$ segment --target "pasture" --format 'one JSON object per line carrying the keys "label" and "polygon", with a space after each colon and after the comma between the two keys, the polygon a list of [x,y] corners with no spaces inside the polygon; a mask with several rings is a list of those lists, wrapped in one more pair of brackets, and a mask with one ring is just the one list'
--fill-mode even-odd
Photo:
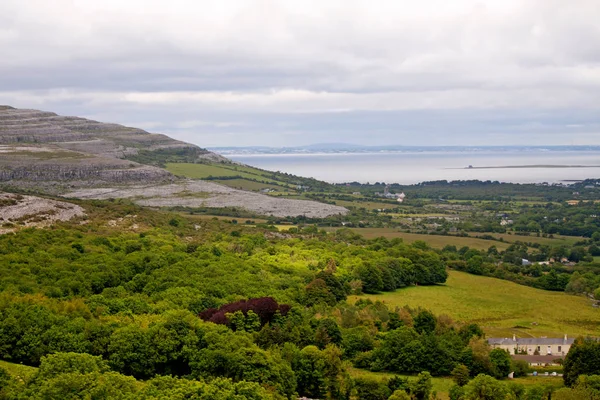
{"label": "pasture", "polygon": [[253,181],[245,179],[225,179],[223,180],[213,180],[213,182],[219,183],[223,185],[238,189],[250,191],[259,191],[262,189],[268,188],[277,191],[277,193],[288,192],[289,188],[278,185],[269,184],[260,182]]}
{"label": "pasture", "polygon": [[373,201],[358,199],[354,201],[339,200],[337,199],[327,199],[334,201],[336,205],[344,207],[354,207],[358,209],[363,208],[370,210],[377,210],[381,209],[390,210],[398,207],[400,203],[388,203]]}
{"label": "pasture", "polygon": [[12,363],[6,361],[0,360],[0,367],[10,374],[13,378],[20,382],[26,382],[37,372],[37,368],[20,364]]}
{"label": "pasture", "polygon": [[266,187],[274,188],[280,190],[293,188],[293,186],[285,182],[273,179],[273,173],[246,166],[236,165],[205,164],[183,163],[166,163],[166,169],[174,175],[184,177],[195,179],[202,179],[222,177],[240,177],[236,179],[228,179],[218,180],[218,182],[227,186],[249,190],[259,190]]}
{"label": "pasture", "polygon": [[[564,387],[564,385],[562,377],[530,376],[502,381],[506,383],[516,383],[521,384],[527,387],[536,385],[545,386],[550,386],[556,389]],[[395,376],[407,377],[410,379],[416,379],[416,377],[407,375],[390,373],[388,372],[374,372],[362,369],[351,367],[349,367],[348,372],[354,378],[368,378],[380,381],[387,380]],[[432,379],[433,391],[437,392],[438,399],[442,400],[449,399],[448,395],[450,388],[454,385],[454,381],[449,377],[433,377]]]}
{"label": "pasture", "polygon": [[391,307],[400,307],[405,305],[430,309],[436,314],[446,314],[456,321],[463,322],[474,322],[480,325],[489,337],[509,337],[514,333],[520,337],[534,337],[541,336],[562,337],[565,333],[571,336],[584,335],[597,335],[600,330],[600,310],[593,308],[590,301],[584,297],[569,295],[563,292],[554,292],[541,290],[494,278],[473,275],[456,271],[450,271],[446,285],[411,287],[387,293],[372,295],[351,296],[348,302],[354,302],[361,298],[368,298],[374,301],[380,301]]}
{"label": "pasture", "polygon": [[506,234],[490,232],[489,233],[469,232],[469,235],[474,236],[479,236],[488,234],[499,239],[501,238],[508,243],[514,243],[518,241],[524,242],[539,243],[543,245],[558,246],[564,245],[567,246],[573,246],[577,242],[582,240],[585,238],[574,236],[566,236],[556,235],[552,238],[546,237],[539,237],[532,235]]}
{"label": "pasture", "polygon": [[350,228],[355,232],[361,235],[367,239],[371,239],[383,236],[388,239],[399,238],[403,239],[407,243],[412,243],[416,241],[424,241],[434,248],[441,249],[447,245],[453,245],[459,248],[465,246],[480,250],[487,250],[490,246],[495,246],[500,250],[506,250],[510,245],[510,243],[475,238],[467,237],[420,234],[401,232],[393,228]]}
{"label": "pasture", "polygon": [[[397,374],[386,372],[374,372],[362,369],[352,367],[348,367],[349,374],[354,378],[367,378],[381,381],[389,379],[395,376],[407,377],[410,379],[416,379],[416,377],[402,374]],[[439,399],[444,400],[449,398],[448,395],[450,388],[454,383],[452,379],[447,377],[432,377],[433,390],[437,392]]]}

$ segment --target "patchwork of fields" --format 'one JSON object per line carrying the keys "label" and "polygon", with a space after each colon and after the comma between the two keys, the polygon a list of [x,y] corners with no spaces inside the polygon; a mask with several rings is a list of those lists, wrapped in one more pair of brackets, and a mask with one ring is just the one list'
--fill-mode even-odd
{"label": "patchwork of fields", "polygon": [[165,168],[174,175],[194,179],[208,179],[215,180],[224,185],[239,189],[254,191],[268,188],[279,191],[286,191],[293,190],[295,186],[282,180],[276,179],[276,173],[247,166],[231,164],[204,164],[182,163],[168,163]]}
{"label": "patchwork of fields", "polygon": [[[486,250],[491,246],[496,246],[499,251],[506,250],[512,243],[519,242],[528,242],[537,243],[554,246],[566,245],[570,246],[582,238],[576,237],[557,236],[554,238],[547,238],[531,236],[512,235],[506,234],[488,233],[495,238],[502,239],[504,241],[483,239],[472,236],[477,236],[485,235],[485,233],[471,232],[469,237],[446,235],[440,235],[411,233],[401,232],[394,228],[349,228],[367,239],[371,239],[379,237],[384,237],[389,239],[398,238],[402,239],[407,243],[412,243],[416,241],[424,241],[434,248],[441,249],[447,245],[453,245],[459,248],[465,246],[479,250]],[[334,231],[339,228],[329,228],[328,231]]]}

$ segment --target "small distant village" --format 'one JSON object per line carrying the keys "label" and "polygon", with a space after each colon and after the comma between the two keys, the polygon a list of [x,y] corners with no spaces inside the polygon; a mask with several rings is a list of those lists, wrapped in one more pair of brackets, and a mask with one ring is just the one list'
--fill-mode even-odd
{"label": "small distant village", "polygon": [[[403,203],[406,197],[405,193],[403,192],[399,194],[393,193],[390,192],[390,186],[386,185],[383,193],[379,192],[375,192],[375,196],[384,198],[389,199],[396,199],[399,203]],[[357,193],[360,194],[360,192]]]}

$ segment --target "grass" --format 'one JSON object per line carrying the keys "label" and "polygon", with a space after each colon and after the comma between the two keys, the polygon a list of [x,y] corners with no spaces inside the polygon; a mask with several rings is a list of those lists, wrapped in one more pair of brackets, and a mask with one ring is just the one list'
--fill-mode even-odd
{"label": "grass", "polygon": [[165,168],[174,175],[195,179],[206,179],[212,177],[240,177],[236,179],[227,179],[215,180],[217,182],[230,187],[253,191],[257,191],[267,187],[281,191],[295,188],[295,186],[285,182],[273,179],[272,173],[253,168],[248,166],[220,164],[168,163],[167,163]]}
{"label": "grass", "polygon": [[12,377],[18,381],[22,382],[26,382],[34,375],[37,370],[37,368],[20,364],[11,363],[6,361],[0,361],[0,367],[6,370]]}
{"label": "grass", "polygon": [[[558,292],[545,291],[494,278],[478,276],[451,270],[446,284],[437,286],[411,287],[392,292],[375,295],[350,296],[349,301],[353,302],[361,298],[369,298],[374,301],[379,300],[390,306],[401,306],[420,307],[432,310],[436,314],[447,314],[456,321],[477,323],[485,330],[488,337],[498,336],[507,337],[515,333],[518,337],[541,336],[561,337],[566,333],[571,336],[582,335],[596,335],[600,328],[600,313],[594,309],[586,298]],[[527,329],[513,328],[517,326],[526,327]]]}
{"label": "grass", "polygon": [[229,216],[222,216],[203,214],[198,214],[190,215],[189,212],[179,212],[179,214],[191,220],[200,220],[198,221],[207,220],[211,220],[215,219],[229,222],[232,220],[237,220],[239,225],[244,225],[246,226],[245,222],[249,220],[250,221],[255,224],[263,224],[269,222],[265,219],[259,218],[233,217]]}
{"label": "grass", "polygon": [[396,238],[401,238],[408,243],[412,243],[419,240],[427,242],[431,247],[440,249],[448,245],[453,245],[459,248],[465,246],[480,250],[487,250],[490,246],[495,246],[500,250],[506,250],[511,244],[503,242],[467,237],[420,234],[400,232],[393,228],[350,228],[368,239],[371,239],[383,236],[389,239]]}
{"label": "grass", "polygon": [[351,201],[332,199],[327,200],[334,200],[336,205],[344,207],[355,207],[359,209],[364,208],[368,210],[385,209],[389,210],[398,207],[399,203],[395,204],[375,202],[373,201],[361,201],[358,199],[355,201]]}
{"label": "grass", "polygon": [[[353,367],[349,367],[348,370],[349,374],[354,378],[368,378],[380,381],[386,380],[396,376],[408,377],[414,379],[414,376],[384,372],[374,372]],[[449,398],[448,393],[450,388],[454,383],[451,378],[443,377],[432,377],[433,391],[437,391],[439,399],[445,400]]]}
{"label": "grass", "polygon": [[545,245],[556,246],[564,245],[571,246],[575,243],[586,238],[581,237],[553,235],[555,236],[553,238],[522,235],[514,234],[506,234],[490,232],[469,232],[469,235],[474,236],[479,236],[488,234],[496,238],[503,238],[506,242],[513,243],[517,241],[525,242],[538,243]]}
{"label": "grass", "polygon": [[538,243],[553,246],[565,245],[570,246],[583,238],[577,237],[561,236],[557,235],[553,238],[546,238],[534,236],[530,236],[480,232],[470,232],[469,235],[476,236],[490,235],[498,239],[502,238],[504,241],[482,239],[474,237],[465,237],[450,235],[435,235],[411,233],[400,232],[394,228],[350,228],[368,239],[371,239],[383,236],[389,239],[396,238],[401,238],[408,243],[412,243],[418,240],[424,241],[434,248],[441,249],[447,245],[453,245],[459,248],[465,246],[475,249],[482,250],[487,250],[490,246],[495,246],[500,250],[506,250],[513,243],[518,241],[525,242]]}
{"label": "grass", "polygon": [[244,169],[240,170],[236,170],[217,165],[207,164],[176,163],[167,163],[166,166],[167,170],[175,175],[196,179],[204,179],[210,177],[226,177],[240,176],[253,179],[258,177],[245,171]]}
{"label": "grass", "polygon": [[[562,377],[543,376],[531,376],[515,378],[515,379],[501,381],[506,384],[511,383],[523,384],[526,387],[537,385],[544,386],[552,386],[555,390],[565,386]],[[415,379],[415,377],[410,375],[398,374],[387,372],[374,372],[362,369],[350,367],[348,369],[349,374],[354,378],[365,378],[380,381],[388,380],[395,376],[407,377],[410,379]],[[454,385],[454,381],[449,377],[432,377],[432,391],[437,392],[437,395],[440,400],[444,400],[449,399],[449,390]]]}
{"label": "grass", "polygon": [[233,188],[251,191],[258,191],[266,188],[273,189],[279,192],[290,190],[286,187],[284,187],[277,185],[269,184],[242,179],[228,179],[226,180],[215,180],[213,181]]}

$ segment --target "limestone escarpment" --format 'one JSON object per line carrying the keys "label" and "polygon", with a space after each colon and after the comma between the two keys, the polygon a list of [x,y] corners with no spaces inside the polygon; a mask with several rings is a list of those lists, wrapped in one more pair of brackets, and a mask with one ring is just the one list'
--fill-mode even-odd
{"label": "limestone escarpment", "polygon": [[154,151],[154,150],[180,148],[196,149],[198,154],[205,154],[209,152],[191,144],[175,140],[165,135],[149,133],[143,130],[112,123],[104,123],[79,117],[63,116],[50,112],[28,109],[18,109],[7,106],[0,106],[0,144],[15,144],[34,143],[39,144],[52,143],[62,148],[89,153],[121,158],[129,154],[136,154],[140,149]]}
{"label": "limestone escarpment", "polygon": [[27,196],[0,192],[0,234],[3,234],[14,231],[20,227],[30,227],[32,226],[41,227],[49,225],[57,221],[66,221],[76,217],[81,217],[85,216],[85,212],[83,208],[75,204],[32,196]]}
{"label": "limestone escarpment", "polygon": [[[29,109],[18,109],[8,106],[0,106],[0,182],[18,186],[22,184],[31,188],[46,188],[54,182],[58,185],[68,182],[73,186],[95,186],[99,184],[143,183],[157,183],[174,180],[173,176],[162,168],[157,168],[162,158],[183,153],[187,159],[193,161],[214,156],[211,152],[191,144],[172,139],[165,135],[149,133],[143,130],[112,123],[104,123],[78,117],[67,117],[48,112]],[[141,153],[145,154],[141,164],[136,158]]]}

